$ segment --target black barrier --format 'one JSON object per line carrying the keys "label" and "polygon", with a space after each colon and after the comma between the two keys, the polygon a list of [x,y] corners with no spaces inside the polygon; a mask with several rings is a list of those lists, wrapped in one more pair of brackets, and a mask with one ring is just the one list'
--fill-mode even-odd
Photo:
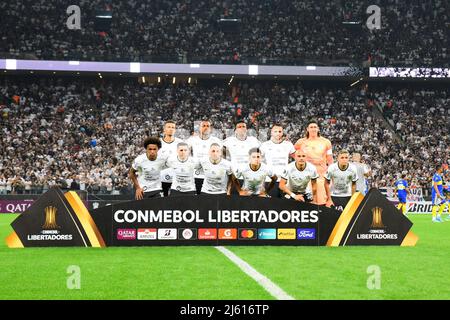
{"label": "black barrier", "polygon": [[81,222],[74,209],[60,189],[56,188],[52,188],[43,196],[34,202],[32,206],[11,223],[14,230],[23,246],[28,247],[55,246],[90,246],[92,245]]}
{"label": "black barrier", "polygon": [[103,236],[107,246],[187,245],[325,245],[341,213],[336,210],[326,207],[275,198],[245,197],[233,196],[202,195],[198,196],[149,199],[119,203],[91,211],[91,215]]}
{"label": "black barrier", "polygon": [[415,245],[418,239],[411,231],[412,223],[376,189],[371,189],[365,197],[358,193],[354,194],[342,213],[332,208],[283,199],[271,198],[206,195],[149,199],[116,203],[89,211],[75,192],[63,193],[55,187],[41,197],[12,223],[14,231],[7,239],[8,247],[49,246],[121,246],[248,245],[342,246],[349,245]]}

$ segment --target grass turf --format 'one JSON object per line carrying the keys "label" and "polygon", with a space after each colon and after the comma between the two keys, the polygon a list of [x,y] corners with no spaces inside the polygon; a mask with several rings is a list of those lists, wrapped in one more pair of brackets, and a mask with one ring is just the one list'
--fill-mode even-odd
{"label": "grass turf", "polygon": [[[282,247],[278,248],[236,247],[229,248],[235,253],[277,284],[296,299],[450,299],[450,222],[432,224],[431,215],[409,215],[414,224],[412,231],[420,237],[416,247],[361,246],[332,248],[324,247]],[[367,273],[368,267],[373,265],[379,267],[381,278],[380,289],[368,289],[368,279],[373,273]]]}
{"label": "grass turf", "polygon": [[[0,237],[2,241],[0,248],[0,299],[168,299],[273,299],[266,291],[242,272],[221,253],[213,247],[169,247],[97,248],[39,248],[11,249],[7,248],[4,239],[11,231],[9,224],[17,216],[7,215],[0,215]],[[80,266],[81,275],[81,288],[73,290],[67,289],[67,279],[72,275],[67,273],[67,268],[72,265]]]}
{"label": "grass turf", "polygon": [[[268,293],[213,247],[165,247],[113,248],[98,249],[92,248],[42,248],[8,249],[3,239],[12,231],[9,225],[16,215],[0,215],[0,299],[273,299]],[[413,231],[420,237],[416,247],[342,247],[338,248],[316,247],[227,247],[297,299],[450,299],[450,278],[448,274],[450,263],[450,222],[432,225],[430,215],[416,215],[410,217],[414,224]],[[381,290],[369,290],[366,285],[368,277],[367,267],[371,265],[379,266],[381,273]],[[66,285],[69,275],[66,270],[72,264],[81,268],[81,290],[69,290]]]}

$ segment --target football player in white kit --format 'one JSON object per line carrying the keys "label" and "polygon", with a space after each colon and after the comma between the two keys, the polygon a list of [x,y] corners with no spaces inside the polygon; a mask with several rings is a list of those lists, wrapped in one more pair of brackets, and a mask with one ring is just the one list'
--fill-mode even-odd
{"label": "football player in white kit", "polygon": [[246,123],[242,120],[235,122],[235,136],[229,137],[223,141],[223,145],[229,159],[234,166],[239,166],[247,164],[249,155],[249,150],[253,148],[259,148],[261,143],[254,137],[247,135],[247,128]]}
{"label": "football player in white kit", "polygon": [[[186,140],[191,149],[191,153],[193,157],[199,160],[207,160],[209,157],[208,153],[209,153],[211,145],[215,143],[219,145],[221,150],[221,140],[211,135],[211,122],[206,119],[201,121],[198,136],[192,136]],[[197,195],[201,193],[204,178],[204,174],[200,171],[197,170],[195,173],[195,181]]]}
{"label": "football player in white kit", "polygon": [[[286,198],[302,202],[312,202],[317,192],[317,186],[316,179],[320,177],[316,168],[313,164],[306,162],[306,153],[300,149],[295,152],[295,162],[292,162],[285,166],[279,184],[280,190],[284,193]],[[311,181],[312,194],[308,189],[308,185]]]}
{"label": "football player in white kit", "polygon": [[[239,167],[235,171],[235,178],[243,180],[243,184],[242,189],[239,181],[235,180],[237,190],[241,196],[254,196],[269,197],[268,193],[275,184],[277,177],[269,166],[263,163],[262,162],[262,156],[259,148],[253,148],[248,152],[249,156],[249,163]],[[270,177],[271,181],[267,189],[265,186],[266,177]]]}
{"label": "football player in white kit", "polygon": [[194,172],[201,168],[199,160],[190,156],[190,152],[188,144],[184,142],[182,142],[177,145],[177,155],[172,157],[167,160],[167,165],[172,169],[173,179],[170,191],[170,196],[183,196],[196,195],[195,187]]}
{"label": "football player in white kit", "polygon": [[[177,154],[177,147],[178,143],[183,142],[181,139],[175,137],[176,128],[176,124],[173,120],[168,120],[164,122],[163,131],[163,136],[161,139],[161,148],[160,152],[165,157],[169,158]],[[163,189],[164,196],[168,196],[169,192],[172,182],[171,169],[166,169],[161,172],[162,189]]]}
{"label": "football player in white kit", "polygon": [[[341,150],[338,155],[338,162],[330,165],[327,170],[325,176],[325,187],[327,199],[326,206],[332,206],[333,204],[338,211],[343,211],[352,196],[356,191],[356,182],[358,179],[357,170],[355,166],[349,163],[349,152],[346,150]],[[330,190],[330,182],[331,184],[331,193]]]}
{"label": "football player in white kit", "polygon": [[[273,124],[271,130],[271,139],[261,144],[260,148],[264,158],[266,164],[270,166],[274,170],[274,174],[281,178],[282,173],[286,166],[289,162],[290,156],[295,153],[295,149],[293,144],[289,141],[284,140],[283,135],[283,127],[279,124]],[[281,197],[281,193],[279,189],[279,182],[277,182],[272,190],[271,189],[270,196],[273,197]],[[271,182],[269,177],[266,181],[266,184]]]}
{"label": "football player in white kit", "polygon": [[234,180],[231,163],[225,159],[222,158],[223,149],[217,142],[210,145],[209,156],[200,161],[204,176],[204,180],[201,191],[201,194],[231,195],[232,184]]}
{"label": "football player in white kit", "polygon": [[371,172],[370,167],[366,164],[361,162],[361,155],[358,153],[353,153],[352,156],[352,161],[351,163],[356,167],[358,176],[357,187],[357,191],[362,193],[364,195],[367,193],[368,189],[366,177],[367,178],[370,176]]}
{"label": "football player in white kit", "polygon": [[[226,157],[232,164],[234,168],[238,168],[243,166],[248,165],[249,154],[249,150],[253,148],[260,148],[260,142],[254,137],[247,135],[247,128],[246,123],[242,120],[238,120],[235,124],[235,136],[229,137],[224,140],[223,144]],[[239,182],[242,184],[242,180]]]}
{"label": "football player in white kit", "polygon": [[153,198],[160,197],[162,192],[160,176],[161,172],[167,165],[167,156],[157,153],[161,147],[161,143],[158,137],[148,137],[144,142],[145,153],[138,156],[133,162],[129,172],[129,176],[135,188],[135,199],[140,200],[144,198]]}

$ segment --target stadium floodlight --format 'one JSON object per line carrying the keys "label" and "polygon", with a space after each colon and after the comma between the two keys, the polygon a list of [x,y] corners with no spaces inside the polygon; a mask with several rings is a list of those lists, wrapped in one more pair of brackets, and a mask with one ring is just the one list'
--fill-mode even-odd
{"label": "stadium floodlight", "polygon": [[130,64],[130,72],[133,73],[139,73],[140,71],[140,63],[132,62]]}
{"label": "stadium floodlight", "polygon": [[9,70],[16,70],[17,68],[17,60],[15,59],[6,59],[6,69]]}
{"label": "stadium floodlight", "polygon": [[226,19],[222,18],[217,21],[219,22],[241,22],[241,19]]}
{"label": "stadium floodlight", "polygon": [[350,87],[354,86],[355,85],[364,79],[362,78],[359,79],[351,84]]}
{"label": "stadium floodlight", "polygon": [[251,75],[258,75],[259,73],[258,65],[249,65],[248,68],[248,74]]}

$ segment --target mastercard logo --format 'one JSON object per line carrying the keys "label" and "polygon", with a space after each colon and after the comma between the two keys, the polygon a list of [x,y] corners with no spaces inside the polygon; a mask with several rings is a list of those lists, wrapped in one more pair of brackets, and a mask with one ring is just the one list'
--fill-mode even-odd
{"label": "mastercard logo", "polygon": [[239,229],[239,239],[242,240],[252,240],[256,239],[256,229]]}

